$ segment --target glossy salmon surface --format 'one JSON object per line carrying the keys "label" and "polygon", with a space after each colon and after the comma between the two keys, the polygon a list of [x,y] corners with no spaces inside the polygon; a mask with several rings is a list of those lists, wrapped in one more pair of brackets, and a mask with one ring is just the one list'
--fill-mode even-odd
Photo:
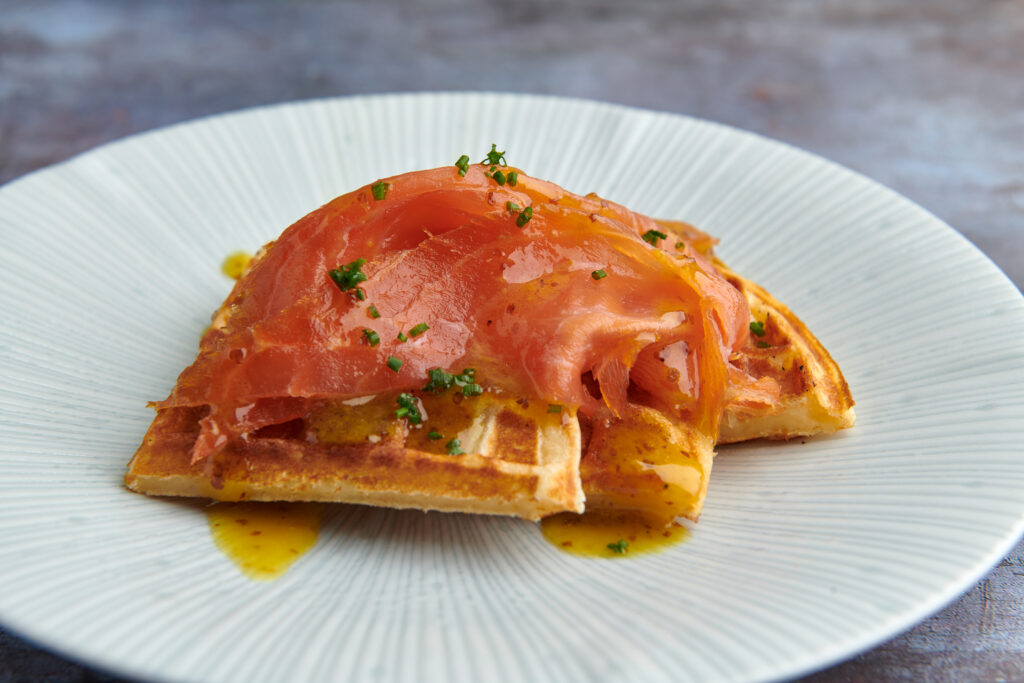
{"label": "glossy salmon surface", "polygon": [[[297,221],[258,255],[217,314],[194,363],[183,372],[170,396],[156,408],[209,406],[192,450],[193,463],[219,451],[234,439],[308,414],[318,404],[392,392],[422,390],[433,368],[455,373],[471,367],[480,390],[500,395],[507,393],[574,409],[590,420],[621,417],[633,401],[655,407],[714,435],[727,397],[749,380],[728,359],[747,343],[750,314],[747,301],[710,263],[706,234],[672,228],[595,196],[579,196],[505,166],[502,175],[518,174],[516,185],[499,184],[489,166],[473,165],[463,177],[453,166],[390,177],[337,198]],[[330,271],[360,274],[339,285]]]}

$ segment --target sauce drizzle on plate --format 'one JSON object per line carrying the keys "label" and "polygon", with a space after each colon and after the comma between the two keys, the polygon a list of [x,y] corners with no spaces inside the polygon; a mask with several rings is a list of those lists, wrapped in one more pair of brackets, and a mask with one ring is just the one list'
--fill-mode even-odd
{"label": "sauce drizzle on plate", "polygon": [[639,512],[607,509],[597,509],[583,514],[563,513],[544,518],[541,522],[542,532],[546,540],[560,550],[571,554],[589,557],[618,558],[659,552],[684,540],[689,534],[687,528],[676,523],[666,527],[663,522],[650,519]]}
{"label": "sauce drizzle on plate", "polygon": [[264,581],[276,579],[284,574],[293,563],[315,544],[321,523],[322,504],[316,503],[242,502],[238,503],[216,503],[206,508],[210,531],[216,545],[226,555],[250,578]]}

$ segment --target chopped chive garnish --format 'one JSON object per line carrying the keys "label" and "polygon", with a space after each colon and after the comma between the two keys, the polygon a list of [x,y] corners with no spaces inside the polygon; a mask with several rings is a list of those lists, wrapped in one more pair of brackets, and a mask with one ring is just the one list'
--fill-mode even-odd
{"label": "chopped chive garnish", "polygon": [[396,373],[399,372],[401,367],[402,367],[403,361],[393,356],[389,356],[386,362],[387,367]]}
{"label": "chopped chive garnish", "polygon": [[521,210],[519,206],[515,203],[511,201],[506,201],[506,209],[511,212],[517,213]]}
{"label": "chopped chive garnish", "polygon": [[[328,271],[329,276],[332,280],[339,288],[343,292],[357,288],[358,284],[367,280],[367,275],[361,271],[361,267],[367,262],[364,258],[359,258],[354,261],[339,268],[332,269]],[[358,292],[362,290],[358,290],[356,295],[359,296]]]}
{"label": "chopped chive garnish", "polygon": [[429,439],[434,440],[439,440],[443,438],[442,434],[436,431],[432,431],[427,434]]}
{"label": "chopped chive garnish", "polygon": [[416,325],[410,330],[409,335],[411,337],[416,337],[428,330],[429,326],[424,322],[423,322]]}
{"label": "chopped chive garnish", "polygon": [[759,321],[752,321],[749,325],[749,329],[755,336],[762,337],[765,335],[764,323]]}
{"label": "chopped chive garnish", "polygon": [[603,269],[592,271],[591,275],[594,280],[599,280],[603,278],[607,277],[608,273]]}
{"label": "chopped chive garnish", "polygon": [[366,297],[365,291],[361,288],[356,288],[355,293],[356,298],[361,301],[365,301]]}
{"label": "chopped chive garnish", "polygon": [[516,186],[518,182],[518,172],[514,171],[510,171],[507,177],[507,181],[509,186]]}
{"label": "chopped chive garnish", "polygon": [[408,338],[401,330],[397,335],[397,339],[401,342],[405,343],[408,339]]}
{"label": "chopped chive garnish", "polygon": [[446,444],[447,452],[450,455],[460,455],[465,453],[462,449],[459,439],[454,438]]}
{"label": "chopped chive garnish", "polygon": [[642,236],[643,240],[654,246],[658,246],[658,240],[667,238],[669,236],[665,233],[657,230],[652,229],[645,232]]}
{"label": "chopped chive garnish", "polygon": [[613,553],[620,554],[626,554],[628,550],[628,542],[624,539],[620,539],[616,542],[607,544],[607,548],[611,550]]}
{"label": "chopped chive garnish", "polygon": [[485,159],[479,163],[485,164],[506,166],[507,164],[504,157],[505,153],[504,150],[500,152],[496,150],[496,144],[492,144],[491,151],[488,152]]}
{"label": "chopped chive garnish", "polygon": [[685,246],[685,242],[681,241],[677,241],[675,244],[675,248],[678,250],[679,249],[683,249]]}
{"label": "chopped chive garnish", "polygon": [[516,223],[517,227],[524,227],[531,219],[533,214],[532,207],[525,207],[522,211],[517,218]]}
{"label": "chopped chive garnish", "polygon": [[757,347],[760,348],[769,348],[770,346],[768,343],[762,340],[758,340],[757,343]]}
{"label": "chopped chive garnish", "polygon": [[377,319],[381,317],[381,315],[375,306],[371,304],[367,309],[369,314],[371,318]]}
{"label": "chopped chive garnish", "polygon": [[408,393],[402,393],[397,397],[396,401],[400,407],[395,412],[395,416],[399,418],[403,417],[407,417],[409,424],[420,424],[422,421],[422,414],[420,413],[416,398]]}
{"label": "chopped chive garnish", "polygon": [[505,185],[506,181],[506,177],[504,173],[500,171],[495,171],[492,176],[493,178],[499,186]]}
{"label": "chopped chive garnish", "polygon": [[459,169],[459,175],[464,177],[468,170],[469,163],[469,159],[468,155],[461,155],[454,165]]}
{"label": "chopped chive garnish", "polygon": [[438,394],[450,389],[453,385],[463,387],[475,383],[475,370],[472,368],[465,368],[462,373],[458,375],[453,375],[439,368],[435,368],[428,371],[428,382],[424,388],[424,391],[429,391]]}
{"label": "chopped chive garnish", "polygon": [[466,396],[473,396],[481,394],[484,391],[480,385],[474,383],[470,383],[463,386],[463,394]]}
{"label": "chopped chive garnish", "polygon": [[442,393],[451,387],[454,381],[454,376],[439,368],[428,370],[428,382],[424,388],[424,391],[431,391],[435,393]]}
{"label": "chopped chive garnish", "polygon": [[562,412],[562,406],[558,404],[549,404],[547,410],[548,413],[553,414],[557,414]]}
{"label": "chopped chive garnish", "polygon": [[364,329],[363,332],[364,336],[368,342],[371,346],[375,346],[380,343],[380,339],[378,334],[376,331],[369,329]]}
{"label": "chopped chive garnish", "polygon": [[371,186],[371,190],[374,198],[377,202],[385,199],[391,185],[382,181],[378,181]]}

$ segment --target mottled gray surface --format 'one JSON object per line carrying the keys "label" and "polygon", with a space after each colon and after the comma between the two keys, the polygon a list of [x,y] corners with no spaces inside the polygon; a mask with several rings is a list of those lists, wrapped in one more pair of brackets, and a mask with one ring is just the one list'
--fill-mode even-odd
{"label": "mottled gray surface", "polygon": [[[706,117],[791,142],[867,174],[925,206],[966,235],[1007,273],[1019,288],[1024,286],[1024,0],[787,0],[536,2],[430,0],[423,2],[175,3],[0,0],[0,183],[110,140],[154,127],[242,107],[313,97],[408,90],[495,90],[580,96]],[[1024,681],[1024,546],[1018,546],[987,578],[955,604],[913,630],[850,661],[808,678],[813,681]],[[0,631],[0,682],[112,680],[36,650]]]}

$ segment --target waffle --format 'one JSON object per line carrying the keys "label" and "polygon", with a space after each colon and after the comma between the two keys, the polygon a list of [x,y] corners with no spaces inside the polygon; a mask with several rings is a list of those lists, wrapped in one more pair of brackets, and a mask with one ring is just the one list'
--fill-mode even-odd
{"label": "waffle", "polygon": [[715,263],[729,282],[743,293],[749,304],[754,321],[763,325],[763,335],[751,334],[746,344],[732,360],[732,364],[756,378],[768,377],[776,381],[780,389],[780,397],[772,405],[754,404],[732,401],[726,405],[720,428],[719,443],[732,443],[760,438],[783,439],[833,432],[853,426],[855,420],[854,401],[841,370],[821,343],[789,309],[758,285],[737,275],[722,263]]}
{"label": "waffle", "polygon": [[[511,515],[533,520],[560,511],[583,511],[584,500],[579,473],[581,440],[579,423],[574,416],[548,413],[547,408],[502,397],[480,396],[469,398],[451,393],[421,399],[431,427],[410,428],[405,420],[394,417],[394,401],[380,396],[364,404],[323,403],[305,419],[260,430],[248,439],[236,441],[201,463],[191,464],[190,449],[197,436],[205,408],[173,408],[160,410],[129,466],[125,481],[130,489],[153,495],[207,497],[217,500],[292,500],[349,502],[391,507]],[[458,439],[460,455],[449,454],[452,439]],[[444,433],[440,439],[430,439],[431,432]]]}

